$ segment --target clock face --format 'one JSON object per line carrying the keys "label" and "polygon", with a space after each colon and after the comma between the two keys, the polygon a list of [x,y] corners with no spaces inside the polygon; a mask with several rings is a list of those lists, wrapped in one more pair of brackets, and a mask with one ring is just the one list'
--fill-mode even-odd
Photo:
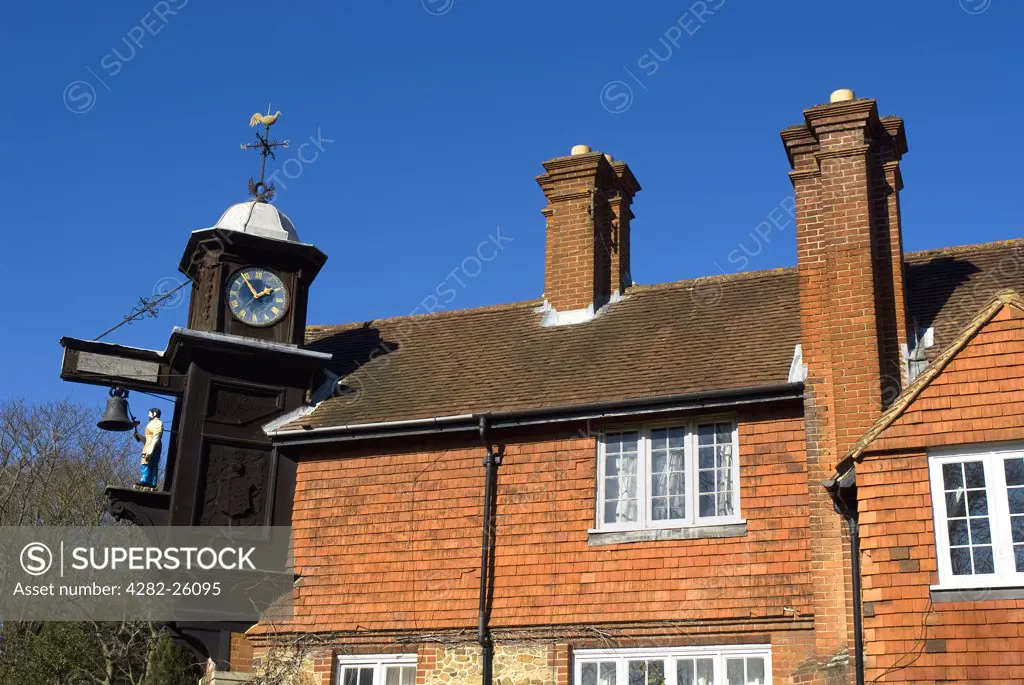
{"label": "clock face", "polygon": [[281,278],[271,271],[261,267],[246,267],[231,275],[227,284],[227,302],[232,315],[238,320],[251,326],[263,327],[273,325],[282,319],[286,312],[289,304],[289,293]]}

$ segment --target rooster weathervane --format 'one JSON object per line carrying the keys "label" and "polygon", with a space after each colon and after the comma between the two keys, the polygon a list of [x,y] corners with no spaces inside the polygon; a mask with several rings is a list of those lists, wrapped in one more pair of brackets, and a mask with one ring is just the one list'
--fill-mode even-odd
{"label": "rooster weathervane", "polygon": [[261,157],[261,170],[259,182],[250,177],[248,186],[250,195],[260,202],[268,202],[273,199],[275,192],[275,185],[265,183],[266,160],[268,156],[276,160],[275,148],[288,148],[289,141],[278,141],[270,140],[270,127],[276,123],[281,114],[280,110],[272,115],[269,105],[267,114],[256,113],[251,116],[249,124],[251,128],[263,123],[265,128],[263,133],[256,131],[257,141],[253,143],[240,145],[242,150],[258,150]]}

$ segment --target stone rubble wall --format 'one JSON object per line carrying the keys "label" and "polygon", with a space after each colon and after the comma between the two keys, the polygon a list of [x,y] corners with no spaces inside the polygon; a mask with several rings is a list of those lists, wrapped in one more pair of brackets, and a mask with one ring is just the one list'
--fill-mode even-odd
{"label": "stone rubble wall", "polygon": [[[555,674],[548,664],[548,646],[543,644],[510,644],[495,646],[493,672],[495,685],[555,685]],[[425,675],[423,685],[480,685],[482,681],[481,672],[481,648],[477,645],[446,646],[439,649],[435,667]]]}

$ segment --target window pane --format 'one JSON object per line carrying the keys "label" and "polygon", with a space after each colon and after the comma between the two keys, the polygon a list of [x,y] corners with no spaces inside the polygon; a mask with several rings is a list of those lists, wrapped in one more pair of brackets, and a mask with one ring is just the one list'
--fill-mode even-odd
{"label": "window pane", "polygon": [[668,495],[669,483],[668,474],[664,472],[660,472],[655,471],[652,475],[652,495],[656,497],[666,496]]}
{"label": "window pane", "polygon": [[1024,488],[1008,488],[1008,495],[1009,507],[1011,514],[1024,514]]}
{"label": "window pane", "polygon": [[582,685],[597,685],[597,664],[592,662],[587,663],[583,663],[581,667],[581,675]]}
{"label": "window pane", "polygon": [[[613,523],[620,522],[619,517],[619,510],[621,503],[616,501],[609,501],[605,503],[604,521],[607,523]],[[630,519],[623,519],[623,521],[627,521]]]}
{"label": "window pane", "polygon": [[637,449],[639,434],[635,432],[609,434],[605,436],[604,522],[611,523],[633,522],[638,520],[637,494],[638,488],[638,458]]}
{"label": "window pane", "polygon": [[970,521],[971,545],[984,544],[989,544],[992,542],[987,518],[972,518]]}
{"label": "window pane", "polygon": [[969,503],[969,510],[970,516],[984,516],[988,514],[987,497],[986,491],[982,490],[973,490],[968,493],[967,499]]}
{"label": "window pane", "polygon": [[965,492],[961,489],[954,491],[945,493],[947,517],[961,517],[966,516],[966,501]]}
{"label": "window pane", "polygon": [[345,668],[343,671],[343,685],[358,685],[358,669],[350,668]]}
{"label": "window pane", "polygon": [[697,685],[714,685],[714,663],[713,659],[708,658],[696,659]]}
{"label": "window pane", "polygon": [[994,573],[994,567],[992,550],[991,546],[973,547],[974,574],[989,574]]}
{"label": "window pane", "polygon": [[659,474],[666,474],[668,470],[667,465],[668,456],[667,454],[667,450],[659,450],[656,446],[652,445],[652,473]]}
{"label": "window pane", "polygon": [[685,503],[683,495],[673,496],[669,498],[669,518],[674,519],[681,519],[686,517],[685,509]]}
{"label": "window pane", "polygon": [[763,658],[748,658],[746,661],[747,670],[746,679],[746,685],[765,685],[765,666]]}
{"label": "window pane", "polygon": [[970,489],[977,488],[985,488],[984,468],[982,462],[968,462],[964,464],[965,471],[966,487]]}
{"label": "window pane", "polygon": [[646,662],[642,661],[630,661],[628,664],[628,681],[629,685],[646,685]]}
{"label": "window pane", "polygon": [[1013,458],[1004,460],[1004,470],[1007,486],[1024,486],[1024,458]]}
{"label": "window pane", "polygon": [[374,667],[363,667],[359,669],[359,685],[373,685]]}
{"label": "window pane", "polygon": [[607,500],[617,500],[619,496],[619,480],[617,476],[613,478],[607,478],[605,481],[605,495]]}
{"label": "window pane", "polygon": [[1011,516],[1011,523],[1012,539],[1014,543],[1024,543],[1024,516]]}
{"label": "window pane", "polygon": [[962,466],[958,463],[948,463],[943,465],[943,481],[945,490],[955,490],[962,487],[963,483],[962,474]]}
{"label": "window pane", "polygon": [[695,681],[694,662],[691,658],[686,660],[677,660],[676,664],[677,674],[677,685],[696,685]]}
{"label": "window pane", "polygon": [[698,426],[698,445],[713,445],[715,441],[715,433],[713,424],[703,424]]}
{"label": "window pane", "polygon": [[972,562],[969,548],[963,547],[959,548],[950,548],[950,556],[952,572],[955,575],[968,575],[972,574]]}
{"label": "window pane", "polygon": [[718,446],[716,454],[716,467],[722,469],[731,469],[732,461],[733,447],[731,443],[727,443]]}
{"label": "window pane", "polygon": [[698,448],[699,450],[699,468],[704,469],[713,468],[715,464],[715,450],[714,446],[703,446]]}
{"label": "window pane", "polygon": [[704,517],[715,516],[716,502],[714,495],[701,495],[699,498],[699,516]]}
{"label": "window pane", "polygon": [[616,477],[620,474],[618,470],[619,464],[617,456],[618,453],[613,453],[609,452],[606,457],[605,464],[605,477]]}
{"label": "window pane", "polygon": [[957,546],[966,546],[970,544],[968,523],[966,519],[957,519],[955,520],[949,520],[947,524],[950,545]]}
{"label": "window pane", "polygon": [[728,685],[745,685],[744,659],[740,658],[736,659],[731,658],[726,660],[726,673]]}
{"label": "window pane", "polygon": [[652,430],[651,435],[651,475],[652,520],[680,519],[685,517],[685,509],[678,505],[677,498],[685,498],[685,475],[684,471],[685,457],[684,445],[685,429],[678,428]]}
{"label": "window pane", "polygon": [[716,514],[719,516],[732,516],[734,512],[733,497],[731,492],[719,492],[718,497],[717,510]]}
{"label": "window pane", "polygon": [[698,515],[704,517],[732,516],[735,512],[735,492],[737,488],[734,477],[734,451],[732,442],[733,424],[729,423],[698,425],[698,433],[703,446],[699,447],[698,470],[698,492],[700,496],[698,504]]}
{"label": "window pane", "polygon": [[599,685],[616,685],[616,674],[617,676],[616,665],[614,662],[601,662],[599,668]]}
{"label": "window pane", "polygon": [[401,685],[401,669],[398,667],[385,667],[385,685]]}
{"label": "window pane", "polygon": [[618,451],[622,453],[635,453],[638,449],[639,433],[635,431],[618,433],[617,438]]}

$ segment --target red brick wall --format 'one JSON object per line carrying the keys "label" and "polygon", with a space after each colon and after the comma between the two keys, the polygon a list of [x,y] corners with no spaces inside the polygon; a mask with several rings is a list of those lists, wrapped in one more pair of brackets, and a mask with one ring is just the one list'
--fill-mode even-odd
{"label": "red brick wall", "polygon": [[[746,537],[635,543],[588,547],[587,531],[594,526],[595,437],[574,435],[507,443],[498,490],[493,626],[643,620],[748,618],[784,615],[783,607],[796,607],[807,614],[811,589],[808,570],[807,486],[803,462],[802,422],[790,409],[787,416],[766,410],[746,410],[740,423],[741,507],[749,525]],[[424,629],[475,625],[477,608],[483,475],[480,446],[439,451],[397,451],[386,454],[358,453],[358,458],[305,460],[299,465],[294,516],[297,569],[305,578],[296,603],[298,619],[319,629]]]}
{"label": "red brick wall", "polygon": [[805,112],[806,123],[782,132],[793,169],[791,176],[795,189],[802,354],[809,371],[805,386],[810,524],[813,534],[811,550],[818,659],[825,664],[852,650],[852,590],[849,580],[849,547],[844,541],[842,520],[833,512],[832,501],[819,484],[831,476],[836,461],[882,413],[884,395],[896,396],[901,384],[898,327],[905,331],[905,313],[894,308],[904,306],[900,228],[897,202],[899,147],[878,118],[873,100],[858,100],[814,107]]}
{"label": "red brick wall", "polygon": [[335,660],[335,656],[333,652],[329,650],[319,650],[313,655],[312,662],[313,672],[315,676],[314,683],[319,683],[319,685],[332,685],[334,682]]}
{"label": "red brick wall", "polygon": [[229,663],[232,671],[247,672],[252,669],[253,655],[253,646],[243,633],[232,633],[230,641]]}
{"label": "red brick wall", "polygon": [[906,381],[901,349],[909,346],[908,336],[910,325],[906,304],[905,273],[899,193],[903,186],[899,162],[906,146],[902,120],[896,117],[886,117],[879,121],[887,135],[874,138],[871,180],[871,220],[874,232],[875,262],[875,282],[879,319],[877,327],[881,359],[882,383],[882,402],[887,406],[896,398]]}
{"label": "red brick wall", "polygon": [[610,289],[612,293],[621,293],[632,284],[630,257],[631,231],[631,221],[634,217],[631,207],[633,197],[640,187],[628,166],[623,161],[614,161],[612,165],[618,180],[617,188],[613,193],[609,193],[609,208],[612,214],[612,224],[610,234],[610,244],[606,247],[610,257]]}
{"label": "red brick wall", "polygon": [[864,631],[867,681],[918,683],[954,682],[1024,684],[1024,600],[995,600],[931,603],[929,586],[938,582],[936,555],[926,453],[909,455],[869,457],[856,468],[861,530],[863,594],[865,605]]}
{"label": "red brick wall", "polygon": [[1024,349],[1024,320],[1017,309],[1005,308],[973,338],[869,450],[857,467],[864,591],[867,681],[921,683],[949,682],[1024,683],[1024,600],[992,600],[931,603],[930,586],[938,582],[937,562],[927,457],[929,447],[1024,439],[1024,425],[1019,406],[1024,397],[1024,370],[1020,363]]}
{"label": "red brick wall", "polygon": [[572,678],[572,649],[570,645],[563,643],[558,644],[550,644],[548,654],[548,662],[555,674],[556,678],[556,685],[570,685]]}
{"label": "red brick wall", "polygon": [[[739,418],[741,509],[749,528],[745,537],[632,543],[589,547],[588,532],[594,525],[596,438],[583,432],[507,436],[498,487],[494,602],[491,617],[492,630],[552,627],[568,624],[619,625],[621,633],[675,635],[668,643],[728,643],[767,639],[780,645],[775,669],[780,682],[799,666],[812,675],[814,658],[808,650],[811,604],[807,475],[804,464],[803,424],[799,404],[745,408]],[[482,448],[470,442],[414,450],[355,447],[300,461],[294,511],[297,569],[304,579],[296,600],[297,621],[305,630],[369,636],[399,633],[410,635],[475,628],[479,578],[481,509],[483,486]],[[568,673],[568,646],[563,640],[558,659],[560,672]]]}

